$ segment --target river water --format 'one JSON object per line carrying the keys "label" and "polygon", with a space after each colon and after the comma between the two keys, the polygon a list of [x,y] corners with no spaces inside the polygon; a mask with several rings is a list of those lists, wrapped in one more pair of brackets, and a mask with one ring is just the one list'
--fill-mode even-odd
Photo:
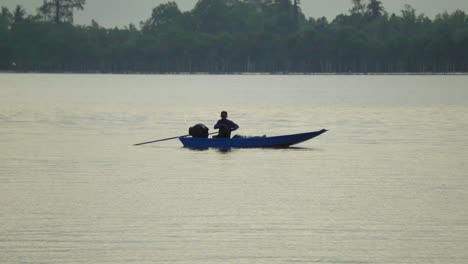
{"label": "river water", "polygon": [[[0,263],[201,263],[205,264],[232,263],[407,263],[416,264],[439,263],[468,264],[468,76],[310,76],[92,75],[0,74]],[[243,135],[279,135],[329,129],[328,133],[290,149],[241,149],[224,152],[215,150],[197,151],[184,149],[177,140],[136,147],[131,144],[185,134],[189,126],[200,122],[212,127],[222,110],[229,110],[230,118],[242,127],[236,132]]]}

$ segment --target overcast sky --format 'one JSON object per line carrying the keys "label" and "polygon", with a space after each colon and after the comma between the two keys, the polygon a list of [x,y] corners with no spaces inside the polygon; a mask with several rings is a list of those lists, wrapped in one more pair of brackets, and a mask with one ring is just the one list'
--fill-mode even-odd
{"label": "overcast sky", "polygon": [[[167,2],[167,0],[88,0],[84,11],[75,13],[75,22],[79,24],[89,24],[91,19],[95,19],[98,23],[105,27],[122,26],[132,23],[138,26],[140,21],[145,20],[150,16],[152,8],[161,3]],[[382,0],[384,6],[389,13],[399,13],[406,3],[413,6],[419,13],[423,13],[432,18],[437,14],[445,11],[452,12],[458,9],[462,10],[468,13],[468,0]],[[351,0],[301,0],[301,6],[307,17],[320,17],[325,16],[331,20],[338,14],[348,12],[351,6]],[[43,0],[0,0],[0,6],[6,6],[11,9],[19,4],[26,8],[27,12],[31,14],[36,12],[36,8],[42,4]],[[180,9],[187,11],[193,8],[197,0],[175,0],[178,4]]]}

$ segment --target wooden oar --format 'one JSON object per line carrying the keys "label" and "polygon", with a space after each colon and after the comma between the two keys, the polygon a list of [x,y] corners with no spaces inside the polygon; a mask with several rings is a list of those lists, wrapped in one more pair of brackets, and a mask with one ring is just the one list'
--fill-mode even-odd
{"label": "wooden oar", "polygon": [[[187,137],[191,135],[182,135],[184,136],[180,136],[168,138],[152,141],[146,142],[135,144],[134,145],[134,146],[138,146],[148,144],[160,142],[165,141],[181,138],[179,137]],[[220,133],[218,132],[212,132],[214,133],[210,133],[207,135],[212,135]]]}

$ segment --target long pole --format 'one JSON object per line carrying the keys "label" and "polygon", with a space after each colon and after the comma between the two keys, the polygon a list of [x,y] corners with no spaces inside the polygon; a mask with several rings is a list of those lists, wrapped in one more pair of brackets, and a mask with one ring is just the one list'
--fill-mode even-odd
{"label": "long pole", "polygon": [[[138,146],[148,144],[160,142],[165,141],[181,138],[179,137],[187,137],[191,135],[184,135],[182,136],[173,137],[162,139],[161,139],[153,141],[146,142],[135,144],[134,145],[134,146]],[[207,135],[212,135],[220,133],[218,132],[214,132],[209,134]]]}

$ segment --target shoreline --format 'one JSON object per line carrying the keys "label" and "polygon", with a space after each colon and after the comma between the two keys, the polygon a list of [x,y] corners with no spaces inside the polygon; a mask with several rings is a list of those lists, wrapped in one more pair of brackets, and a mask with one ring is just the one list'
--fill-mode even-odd
{"label": "shoreline", "polygon": [[248,75],[257,76],[263,75],[278,76],[305,76],[309,75],[314,76],[445,76],[467,76],[468,72],[383,72],[361,73],[358,72],[354,73],[332,72],[328,73],[302,72],[304,73],[296,72],[298,73],[275,72],[270,73],[262,72],[221,72],[217,73],[213,72],[72,72],[66,72],[68,71],[60,72],[36,71],[0,71],[0,74],[55,74],[59,75],[63,74],[74,75],[142,75],[243,75],[250,76]]}

